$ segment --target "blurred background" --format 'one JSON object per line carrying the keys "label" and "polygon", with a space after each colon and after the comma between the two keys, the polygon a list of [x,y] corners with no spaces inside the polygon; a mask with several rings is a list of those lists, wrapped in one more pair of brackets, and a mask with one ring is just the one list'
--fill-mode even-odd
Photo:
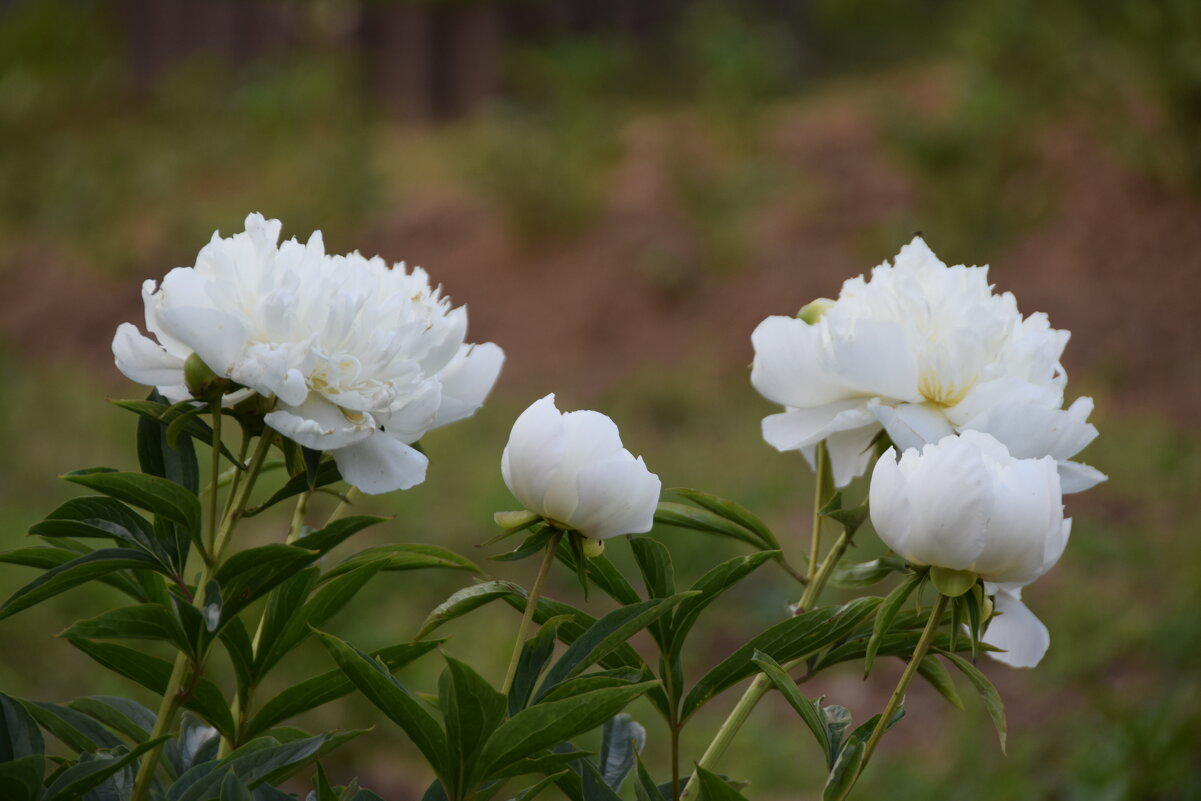
{"label": "blurred background", "polygon": [[[533,399],[555,390],[561,408],[597,408],[616,418],[628,446],[673,486],[693,486],[737,499],[772,523],[790,551],[806,549],[812,477],[797,454],[778,454],[759,439],[759,419],[775,410],[749,387],[750,331],[764,316],[789,313],[890,257],[918,231],[946,263],[989,264],[995,285],[1074,334],[1066,352],[1070,397],[1094,395],[1100,439],[1082,455],[1111,481],[1068,502],[1074,536],[1060,567],[1027,591],[1028,603],[1052,630],[1052,649],[1038,670],[1017,671],[983,661],[1011,715],[1008,758],[965,684],[966,714],[920,687],[858,795],[902,799],[1201,799],[1201,511],[1201,323],[1201,5],[1192,0],[910,0],[549,0],[389,2],[366,0],[0,0],[0,431],[10,454],[0,474],[0,547],[22,545],[26,528],[72,492],[53,476],[91,464],[134,467],[133,420],[103,399],[145,395],[113,369],[109,343],[117,323],[141,319],[140,282],[191,262],[215,229],[232,235],[252,210],[283,220],[285,238],[323,229],[328,252],[356,250],[426,267],[456,302],[470,305],[471,341],[497,341],[509,357],[493,399],[475,418],[429,435],[430,480],[369,506],[398,517],[362,540],[441,542],[477,558],[491,574],[529,583],[534,564],[487,562],[492,512],[513,507],[497,468],[511,420]],[[90,693],[142,692],[98,671],[54,633],[116,601],[105,589],[79,589],[0,623],[0,690],[55,702]],[[789,708],[765,702],[722,766],[758,800],[819,797],[818,751]],[[351,700],[316,712],[306,725],[378,726],[326,765],[337,782],[357,775],[388,799],[418,798],[429,778],[397,730],[367,704]],[[427,611],[470,579],[432,572],[383,575],[330,629],[366,648],[409,640]],[[771,564],[701,621],[686,660],[691,679],[781,615],[798,590]],[[496,607],[447,627],[447,650],[501,680],[518,614]],[[861,679],[855,665],[808,689],[867,718],[885,703],[900,663]],[[664,530],[682,584],[738,549],[704,535]],[[721,695],[685,730],[685,762],[695,760],[740,692]],[[330,669],[326,653],[314,646],[281,669],[280,684]],[[648,707],[634,707],[652,733],[645,756],[665,780],[666,742]],[[410,687],[433,691],[439,662],[431,657],[401,673]],[[607,607],[560,575],[553,594],[599,614]],[[2,566],[4,596],[32,577],[22,567]],[[853,558],[869,558],[880,548],[867,532]],[[628,564],[628,546],[612,542],[609,555]],[[269,524],[243,536],[278,538]]]}

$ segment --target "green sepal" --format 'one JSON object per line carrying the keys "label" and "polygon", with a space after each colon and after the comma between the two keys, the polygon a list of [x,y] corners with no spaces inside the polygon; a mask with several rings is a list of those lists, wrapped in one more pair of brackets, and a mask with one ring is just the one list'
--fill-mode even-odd
{"label": "green sepal", "polygon": [[929,571],[930,580],[938,591],[949,598],[958,598],[973,588],[979,579],[975,572],[964,570],[957,570],[936,566],[932,566]]}

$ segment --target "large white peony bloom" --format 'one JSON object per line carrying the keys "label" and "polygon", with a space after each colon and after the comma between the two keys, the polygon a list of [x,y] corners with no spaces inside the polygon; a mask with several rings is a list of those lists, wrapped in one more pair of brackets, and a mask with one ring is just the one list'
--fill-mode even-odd
{"label": "large white peony bloom", "polygon": [[919,450],[910,448],[897,460],[895,449],[889,449],[875,465],[870,484],[870,516],[879,536],[888,546],[912,564],[968,571],[985,580],[988,593],[996,595],[996,616],[984,640],[1006,651],[991,655],[1012,666],[1030,667],[1040,661],[1050,641],[1047,630],[1020,600],[1021,588],[1047,572],[1060,558],[1070,533],[1070,519],[1064,520],[1059,477],[1054,458],[1017,459],[991,435],[969,430],[958,436],[948,436]]}
{"label": "large white peony bloom", "polygon": [[217,233],[198,255],[195,266],[172,269],[157,288],[153,280],[143,284],[147,328],[159,341],[144,337],[132,323],[121,324],[112,345],[118,368],[133,381],[154,386],[172,402],[190,397],[183,378],[184,361],[194,352],[218,375],[276,402],[265,423],[303,446],[332,453],[345,480],[367,493],[410,488],[424,480],[428,459],[411,446],[428,430],[472,415],[496,382],[504,357],[498,345],[465,345],[467,319],[465,307],[453,308],[421,268],[389,267],[380,257],[326,256],[319,230],[304,245],[292,239],[277,247],[281,222],[253,214],[246,218],[245,232],[223,239]]}
{"label": "large white peony bloom", "polygon": [[826,439],[837,486],[844,486],[867,468],[871,441],[883,427],[899,449],[917,447],[957,431],[976,430],[991,433],[1022,459],[1050,455],[1058,462],[1064,492],[1082,491],[1106,479],[1097,469],[1069,460],[1097,436],[1096,428],[1087,422],[1093,400],[1084,397],[1063,410],[1066,376],[1059,361],[1070,332],[1052,329],[1044,313],[1021,317],[1012,293],[994,294],[987,280],[987,267],[945,266],[918,237],[913,239],[894,260],[875,267],[869,281],[860,276],[845,282],[837,301],[821,301],[805,319],[777,316],[765,319],[751,335],[755,353],[751,382],[767,399],[786,406],[786,411],[763,419],[763,438],[779,450],[801,450],[811,462],[815,445]]}
{"label": "large white peony bloom", "polygon": [[500,465],[506,485],[523,506],[556,524],[597,540],[629,533],[642,533],[651,530],[661,488],[661,480],[647,469],[641,457],[636,458],[623,447],[617,427],[608,416],[594,411],[558,412],[553,393],[535,402],[516,419]]}

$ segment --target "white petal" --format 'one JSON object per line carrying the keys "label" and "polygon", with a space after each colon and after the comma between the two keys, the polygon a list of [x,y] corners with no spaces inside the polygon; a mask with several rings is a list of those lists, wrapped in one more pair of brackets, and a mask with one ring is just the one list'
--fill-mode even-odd
{"label": "white petal", "polygon": [[913,523],[912,509],[908,497],[908,488],[906,478],[898,466],[896,448],[889,448],[877,461],[871,475],[869,495],[869,513],[874,527],[881,540],[895,552],[903,554],[906,550]]}
{"label": "white petal", "polygon": [[994,659],[1012,667],[1034,667],[1041,661],[1049,647],[1049,632],[1045,625],[1022,603],[1019,592],[999,590],[995,598],[995,609],[998,616],[991,620],[984,638],[985,643],[1003,649],[1003,652],[986,652]]}
{"label": "white petal", "polygon": [[826,441],[835,488],[847,487],[857,477],[863,475],[871,459],[873,450],[872,441],[881,429],[874,419],[869,425],[830,434]]}
{"label": "white petal", "polygon": [[463,345],[452,361],[437,376],[442,385],[441,405],[431,428],[436,428],[471,416],[480,408],[495,384],[504,361],[504,351],[492,342],[475,345]]}
{"label": "white petal", "polygon": [[845,399],[854,395],[827,367],[827,343],[824,338],[825,326],[821,324],[810,325],[799,319],[773,315],[762,321],[751,335],[755,353],[751,377],[752,385],[767,399],[789,407],[805,407],[818,406]]}
{"label": "white petal", "polygon": [[1031,582],[1048,569],[1045,558],[1048,540],[1061,539],[1063,526],[1062,501],[1055,461],[1048,456],[1041,459],[1007,460],[994,465],[992,487],[993,504],[988,522],[985,546],[972,568],[985,579],[997,582]]}
{"label": "white petal", "polygon": [[137,383],[152,386],[169,386],[183,384],[183,360],[170,354],[158,344],[141,334],[132,323],[123,323],[117,329],[112,345],[116,365],[121,372]]}
{"label": "white petal", "polygon": [[562,414],[564,445],[562,458],[545,490],[541,508],[548,516],[565,522],[574,515],[579,501],[577,475],[584,468],[622,456],[632,461],[633,457],[622,446],[618,428],[608,416],[591,410],[580,410]]}
{"label": "white petal", "polygon": [[866,403],[861,399],[849,399],[814,407],[790,408],[785,412],[768,416],[763,420],[762,429],[764,441],[781,451],[798,450],[815,445],[835,432],[851,430],[867,426],[874,426],[875,421],[866,411]]}
{"label": "white petal", "polygon": [[1058,466],[1063,494],[1075,493],[1087,490],[1107,480],[1107,476],[1091,466],[1082,463],[1071,461],[1059,461]]}
{"label": "white petal", "polygon": [[903,455],[900,467],[907,475],[910,501],[914,514],[913,529],[903,556],[920,563],[956,569],[968,569],[984,547],[988,521],[992,507],[992,477],[979,449],[962,437],[950,436],[933,445],[926,445],[919,457],[918,451],[910,450]]}
{"label": "white petal", "polygon": [[1078,453],[1097,436],[1097,429],[1085,420],[1078,411],[1081,407],[1078,400],[1071,409],[1065,410],[1028,404],[1007,403],[999,405],[967,421],[965,428],[989,433],[1005,445],[1015,458],[1038,458],[1049,455],[1058,460],[1066,460]]}
{"label": "white petal", "polygon": [[408,489],[425,481],[428,458],[415,449],[384,433],[377,433],[355,444],[332,451],[342,477],[348,482],[367,494],[377,494],[398,490]]}
{"label": "white petal", "polygon": [[648,470],[642,460],[630,458],[588,465],[579,471],[576,479],[579,502],[570,518],[564,521],[587,536],[602,539],[623,534],[644,533],[651,529],[661,489],[660,478]]}
{"label": "white petal", "polygon": [[266,424],[283,435],[306,447],[318,450],[331,450],[340,449],[369,438],[377,428],[372,415],[358,415],[352,420],[338,407],[314,392],[310,394],[303,404],[293,407],[282,404],[264,417]]}
{"label": "white petal", "polygon": [[397,409],[385,415],[380,415],[378,422],[384,426],[389,434],[408,444],[418,441],[431,428],[441,402],[441,386],[436,380],[430,380],[425,383]]}
{"label": "white petal", "polygon": [[856,394],[912,402],[920,401],[917,364],[901,329],[896,323],[874,320],[860,319],[855,321],[850,332],[831,332],[831,356],[833,360],[833,369],[840,380]]}
{"label": "white petal", "polygon": [[191,347],[207,366],[219,375],[229,377],[240,359],[246,344],[247,331],[243,322],[232,315],[212,309],[197,307],[179,307],[163,310],[162,320],[170,329],[176,338]]}
{"label": "white petal", "polygon": [[527,509],[543,513],[542,503],[551,480],[562,461],[565,447],[565,437],[562,416],[555,407],[554,395],[550,394],[532,404],[515,421],[502,458],[502,475],[510,491]]}
{"label": "white petal", "polygon": [[944,415],[935,407],[930,404],[919,404],[903,403],[894,407],[884,405],[878,402],[868,403],[867,410],[883,425],[893,443],[902,451],[912,448],[921,449],[924,444],[937,442],[944,437],[954,433],[954,429]]}

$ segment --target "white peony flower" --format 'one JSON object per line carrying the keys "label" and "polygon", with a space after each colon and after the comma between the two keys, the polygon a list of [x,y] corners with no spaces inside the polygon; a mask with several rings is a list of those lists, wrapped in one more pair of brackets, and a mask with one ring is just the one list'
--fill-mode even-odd
{"label": "white peony flower", "polygon": [[1050,640],[1046,629],[1020,601],[1020,589],[1048,571],[1060,558],[1070,533],[1070,519],[1063,518],[1062,495],[1055,460],[1048,455],[1037,459],[1017,459],[991,435],[969,430],[958,436],[948,436],[919,450],[910,448],[897,460],[895,449],[889,449],[875,465],[870,484],[870,516],[878,534],[887,545],[912,564],[972,572],[985,581],[988,593],[995,594],[997,613],[984,640],[1006,650],[993,656],[1013,666],[1032,666],[1040,660]]}
{"label": "white peony flower", "polygon": [[901,249],[894,263],[876,266],[869,281],[860,276],[845,282],[838,299],[808,305],[801,318],[770,316],[751,334],[755,352],[751,382],[762,395],[787,409],[763,419],[763,438],[779,450],[801,450],[811,462],[816,444],[826,439],[836,484],[843,487],[867,468],[871,441],[883,427],[899,449],[917,447],[957,431],[976,430],[991,433],[1022,458],[1051,455],[1058,461],[1064,492],[1082,491],[1106,479],[1098,470],[1069,460],[1098,435],[1088,420],[1092,399],[1082,398],[1063,410],[1066,376],[1059,361],[1070,332],[1052,329],[1044,313],[1021,317],[1012,293],[992,294],[985,267],[945,266],[918,237]]}
{"label": "white peony flower", "polygon": [[608,416],[594,411],[558,412],[552,393],[534,403],[517,418],[502,456],[501,469],[505,484],[525,508],[566,529],[575,530],[589,538],[602,539],[628,533],[642,533],[651,530],[661,488],[661,480],[647,469],[641,457],[636,458],[622,446],[618,428]]}
{"label": "white peony flower", "polygon": [[246,218],[245,232],[223,239],[217,233],[198,255],[195,266],[172,269],[157,288],[153,280],[143,284],[147,329],[158,339],[157,344],[128,323],[119,326],[112,346],[118,368],[133,381],[154,386],[174,402],[190,397],[183,378],[184,361],[194,352],[218,375],[276,402],[265,420],[275,430],[306,447],[332,452],[343,478],[366,493],[379,493],[412,487],[424,480],[428,459],[410,445],[430,429],[470,416],[482,403],[496,381],[504,356],[495,344],[465,345],[467,319],[465,307],[453,308],[421,268],[389,267],[380,257],[326,256],[319,230],[303,245],[292,239],[277,247],[281,222],[253,214]]}

